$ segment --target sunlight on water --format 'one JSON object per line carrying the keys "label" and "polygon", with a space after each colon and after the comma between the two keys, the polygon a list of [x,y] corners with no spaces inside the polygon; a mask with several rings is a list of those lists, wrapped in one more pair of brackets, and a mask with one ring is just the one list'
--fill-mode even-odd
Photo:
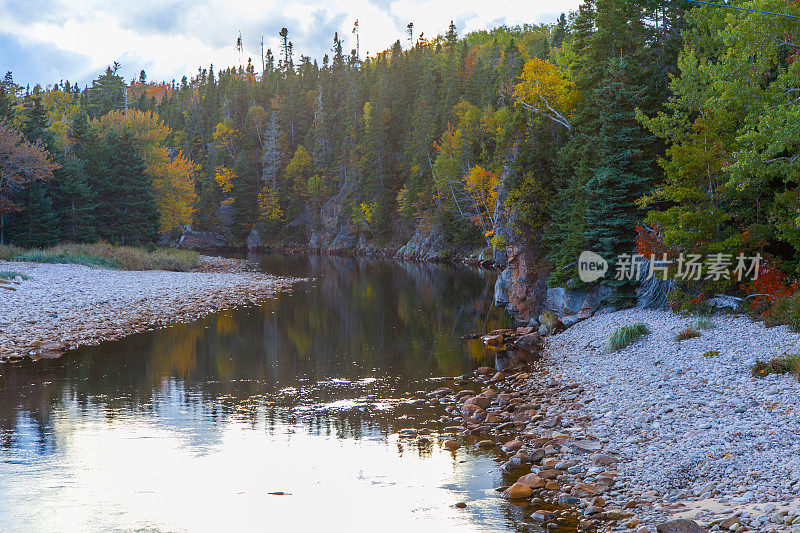
{"label": "sunlight on water", "polygon": [[[289,295],[281,295],[257,307],[219,313],[192,324],[163,329],[72,353],[61,359],[0,367],[0,532],[19,532],[328,530],[371,531],[383,523],[386,531],[410,528],[443,531],[507,531],[517,529],[518,509],[498,499],[494,488],[502,482],[493,455],[463,449],[453,454],[442,449],[436,440],[419,444],[396,435],[412,421],[397,420],[392,411],[409,392],[438,386],[426,378],[469,372],[488,355],[458,339],[460,335],[500,323],[487,306],[494,275],[476,270],[337,258],[288,258],[264,257],[266,270],[317,278]],[[453,507],[460,500],[468,503],[466,510]]]}

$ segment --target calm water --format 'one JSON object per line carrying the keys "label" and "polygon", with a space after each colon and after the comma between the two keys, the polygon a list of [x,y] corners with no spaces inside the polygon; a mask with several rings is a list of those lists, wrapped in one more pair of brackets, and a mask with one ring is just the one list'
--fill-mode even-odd
{"label": "calm water", "polygon": [[[420,409],[396,404],[411,392],[439,386],[431,377],[460,375],[492,360],[479,341],[461,342],[459,335],[502,325],[508,320],[489,307],[495,274],[473,269],[337,257],[260,256],[262,268],[277,274],[315,278],[257,307],[225,311],[190,324],[175,326],[72,352],[61,359],[0,366],[0,532],[183,531],[365,531],[370,530],[514,531],[522,510],[497,498],[493,488],[502,483],[493,454],[460,450],[454,455],[436,445],[420,446],[396,436],[398,428],[420,425]],[[469,502],[466,510],[452,507],[458,501]]]}

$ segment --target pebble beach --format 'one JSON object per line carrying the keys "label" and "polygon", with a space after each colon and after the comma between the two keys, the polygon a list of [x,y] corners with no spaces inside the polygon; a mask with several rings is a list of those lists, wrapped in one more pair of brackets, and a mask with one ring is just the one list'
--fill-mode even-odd
{"label": "pebble beach", "polygon": [[4,285],[0,291],[0,362],[28,357],[35,358],[58,357],[68,350],[84,345],[93,345],[105,340],[112,340],[153,327],[194,320],[209,313],[230,307],[256,302],[288,289],[298,280],[277,277],[251,270],[244,260],[202,256],[197,271],[190,272],[109,270],[69,264],[50,264],[0,261],[0,271],[12,271],[21,275]]}

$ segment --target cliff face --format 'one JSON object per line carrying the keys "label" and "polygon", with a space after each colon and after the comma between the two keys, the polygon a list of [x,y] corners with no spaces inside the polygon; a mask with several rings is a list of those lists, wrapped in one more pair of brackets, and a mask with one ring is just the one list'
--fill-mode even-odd
{"label": "cliff face", "polygon": [[506,244],[502,253],[494,262],[504,268],[496,282],[495,289],[495,304],[506,308],[518,322],[537,326],[541,314],[546,311],[554,313],[564,325],[568,326],[591,316],[605,305],[605,301],[614,291],[608,287],[598,284],[587,285],[577,289],[548,287],[547,282],[551,271],[543,251],[541,231],[535,231],[524,234],[519,231],[514,219],[515,214],[506,210],[507,186],[510,173],[507,169],[502,173],[495,214],[496,225],[495,232]]}
{"label": "cliff face", "polygon": [[495,233],[505,245],[495,259],[496,263],[504,268],[495,285],[495,304],[503,306],[520,322],[527,322],[531,319],[536,319],[544,307],[547,291],[546,281],[550,274],[542,253],[541,240],[541,231],[523,235],[515,226],[514,213],[507,210],[505,206],[508,193],[507,183],[511,172],[506,168],[502,173],[495,213],[496,226]]}

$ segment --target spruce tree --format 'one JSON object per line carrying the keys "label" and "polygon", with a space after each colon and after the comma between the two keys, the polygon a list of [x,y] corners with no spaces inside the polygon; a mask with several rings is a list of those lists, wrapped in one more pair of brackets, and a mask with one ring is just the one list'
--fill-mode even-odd
{"label": "spruce tree", "polygon": [[118,134],[112,130],[106,135],[105,142],[107,146],[105,169],[106,174],[101,185],[97,208],[98,232],[102,238],[111,242],[127,245],[138,245],[152,243],[157,239],[159,217],[152,189],[151,177],[146,174],[145,162],[138,152],[132,133],[127,129]]}
{"label": "spruce tree", "polygon": [[621,303],[629,303],[634,296],[632,280],[614,280],[615,266],[620,255],[635,253],[635,226],[643,216],[635,201],[651,192],[654,176],[653,159],[647,151],[655,140],[642,129],[636,118],[636,109],[645,92],[645,88],[640,82],[641,74],[636,65],[626,58],[610,60],[603,85],[598,88],[596,96],[601,127],[594,139],[599,158],[599,164],[585,187],[587,200],[585,237],[588,248],[605,258],[610,264],[610,274],[603,280],[605,284],[620,288],[616,299]]}

